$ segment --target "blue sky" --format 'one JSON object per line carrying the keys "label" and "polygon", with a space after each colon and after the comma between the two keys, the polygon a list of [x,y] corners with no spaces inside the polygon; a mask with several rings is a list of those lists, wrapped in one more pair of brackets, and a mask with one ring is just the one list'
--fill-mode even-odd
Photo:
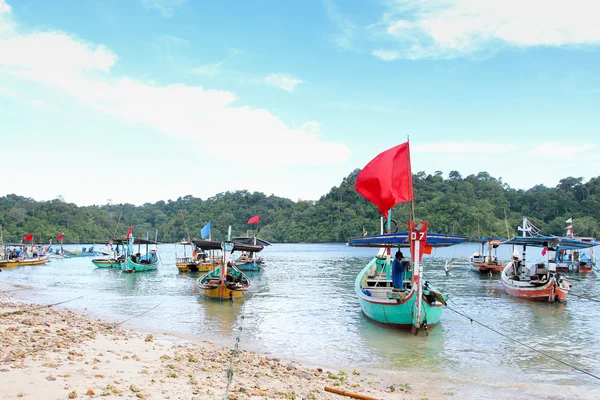
{"label": "blue sky", "polygon": [[518,189],[541,184],[554,187],[565,176],[592,178],[600,169],[597,141],[600,112],[599,31],[589,1],[575,0],[562,4],[537,0],[490,0],[478,2],[463,0],[323,0],[301,1],[255,0],[208,2],[185,0],[84,0],[78,1],[0,0],[0,151],[7,176],[15,185],[3,184],[0,194],[15,193],[43,200],[61,196],[80,205],[128,202],[138,204],[190,195],[206,198],[222,191],[247,189],[297,199],[317,199],[356,168],[362,167],[379,152],[411,138],[413,171],[471,174],[485,171]]}

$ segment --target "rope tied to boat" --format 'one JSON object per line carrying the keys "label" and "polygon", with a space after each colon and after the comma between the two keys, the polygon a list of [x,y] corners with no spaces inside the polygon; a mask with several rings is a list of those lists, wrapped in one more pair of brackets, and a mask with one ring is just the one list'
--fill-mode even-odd
{"label": "rope tied to boat", "polygon": [[[145,311],[141,313],[135,315],[120,322],[115,323],[106,325],[106,330],[111,331],[121,325],[131,320],[139,317],[144,315],[153,310],[167,301],[168,300],[164,300],[164,301]],[[43,306],[37,307],[27,310],[22,310],[14,312],[2,314],[0,317],[22,313],[26,313],[43,308],[50,307],[79,299],[85,296],[82,296],[77,298],[61,302]],[[31,351],[21,354],[22,357],[33,354],[46,349],[52,348],[56,345],[54,343],[46,346],[40,346],[36,348]],[[73,337],[74,338],[80,338],[84,337],[93,338],[95,333],[93,332],[85,332],[81,334]],[[9,356],[3,360],[0,360],[0,364],[4,364],[8,363],[13,362],[11,356]]]}
{"label": "rope tied to boat", "polygon": [[41,309],[46,308],[50,308],[54,306],[62,304],[83,298],[86,296],[82,296],[68,300],[55,303],[36,307],[29,309],[20,310],[8,312],[1,314],[0,313],[0,318],[12,315],[15,315],[27,313]]}
{"label": "rope tied to boat", "polygon": [[243,305],[241,313],[239,318],[238,325],[238,333],[231,351],[231,355],[229,368],[227,370],[227,383],[225,396],[222,400],[227,400],[229,396],[234,375],[233,367],[235,358],[239,352],[239,346],[243,329],[243,323],[245,316],[245,309],[247,302],[247,298]]}

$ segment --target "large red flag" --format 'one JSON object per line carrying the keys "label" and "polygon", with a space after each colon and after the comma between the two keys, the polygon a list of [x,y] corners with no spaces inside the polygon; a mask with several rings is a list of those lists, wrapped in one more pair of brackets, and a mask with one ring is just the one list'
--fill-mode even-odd
{"label": "large red flag", "polygon": [[247,223],[250,224],[257,224],[259,223],[259,219],[260,219],[259,215],[258,215],[251,217],[248,221]]}
{"label": "large red flag", "polygon": [[131,224],[130,227],[126,236],[127,240],[128,239],[131,237],[133,230],[133,228]]}
{"label": "large red flag", "polygon": [[29,241],[33,241],[33,234],[29,234],[25,236],[23,240],[25,242]]}
{"label": "large red flag", "polygon": [[63,240],[65,235],[64,232],[62,233],[57,236],[57,240]]}
{"label": "large red flag", "polygon": [[378,155],[365,166],[357,176],[355,188],[365,198],[376,205],[379,210],[386,218],[390,209],[400,202],[407,202],[413,200],[413,194],[412,175],[410,161],[409,143],[406,142],[383,152]]}

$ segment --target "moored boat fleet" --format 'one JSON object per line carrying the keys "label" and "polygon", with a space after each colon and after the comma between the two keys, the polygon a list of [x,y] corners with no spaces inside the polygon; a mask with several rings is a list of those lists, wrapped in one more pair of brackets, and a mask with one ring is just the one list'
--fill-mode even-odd
{"label": "moored boat fleet", "polygon": [[[498,275],[504,291],[510,295],[529,300],[552,302],[566,302],[572,284],[565,272],[590,272],[596,267],[594,249],[599,243],[592,237],[573,237],[571,224],[567,235],[563,237],[542,234],[526,217],[519,229],[523,235],[510,238],[477,238],[428,232],[428,222],[417,220],[415,213],[409,143],[405,142],[378,155],[357,175],[356,191],[377,206],[382,215],[380,235],[350,237],[347,245],[353,247],[366,247],[378,249],[375,255],[356,276],[354,289],[363,313],[370,319],[386,325],[410,331],[416,335],[423,330],[427,332],[441,321],[443,308],[447,305],[448,295],[436,289],[423,273],[422,257],[437,248],[455,246],[465,242],[477,243],[482,247],[470,257],[469,264],[474,271]],[[231,238],[231,226],[226,239],[220,241],[211,239],[209,222],[202,230],[200,239],[187,238],[175,245],[183,247],[183,252],[176,250],[175,265],[181,273],[198,272],[202,275],[195,280],[195,287],[202,296],[220,300],[240,299],[248,294],[252,286],[251,273],[261,271],[265,264],[259,253],[271,243],[253,236]],[[97,268],[117,269],[127,273],[155,271],[161,262],[156,240],[134,238],[131,225],[125,239],[111,239],[104,257],[91,259]],[[31,245],[7,244],[2,246],[0,267],[43,264],[48,260],[49,247],[33,246],[33,238],[29,235],[23,239],[31,240]],[[398,203],[409,203],[406,231],[397,232],[398,226],[391,218],[392,210]],[[59,254],[64,257],[80,257],[99,254],[93,247],[80,252],[63,250]],[[511,260],[499,260],[497,252],[501,246],[512,246]],[[532,248],[541,249],[542,261],[537,256],[531,263],[527,250]],[[258,224],[259,216],[248,219],[248,224]]]}

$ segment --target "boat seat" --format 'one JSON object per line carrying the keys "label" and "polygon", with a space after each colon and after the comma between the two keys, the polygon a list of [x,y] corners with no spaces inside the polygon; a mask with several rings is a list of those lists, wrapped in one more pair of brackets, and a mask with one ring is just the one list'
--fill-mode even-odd
{"label": "boat seat", "polygon": [[392,280],[382,279],[367,279],[366,282],[369,287],[391,287],[392,285]]}

